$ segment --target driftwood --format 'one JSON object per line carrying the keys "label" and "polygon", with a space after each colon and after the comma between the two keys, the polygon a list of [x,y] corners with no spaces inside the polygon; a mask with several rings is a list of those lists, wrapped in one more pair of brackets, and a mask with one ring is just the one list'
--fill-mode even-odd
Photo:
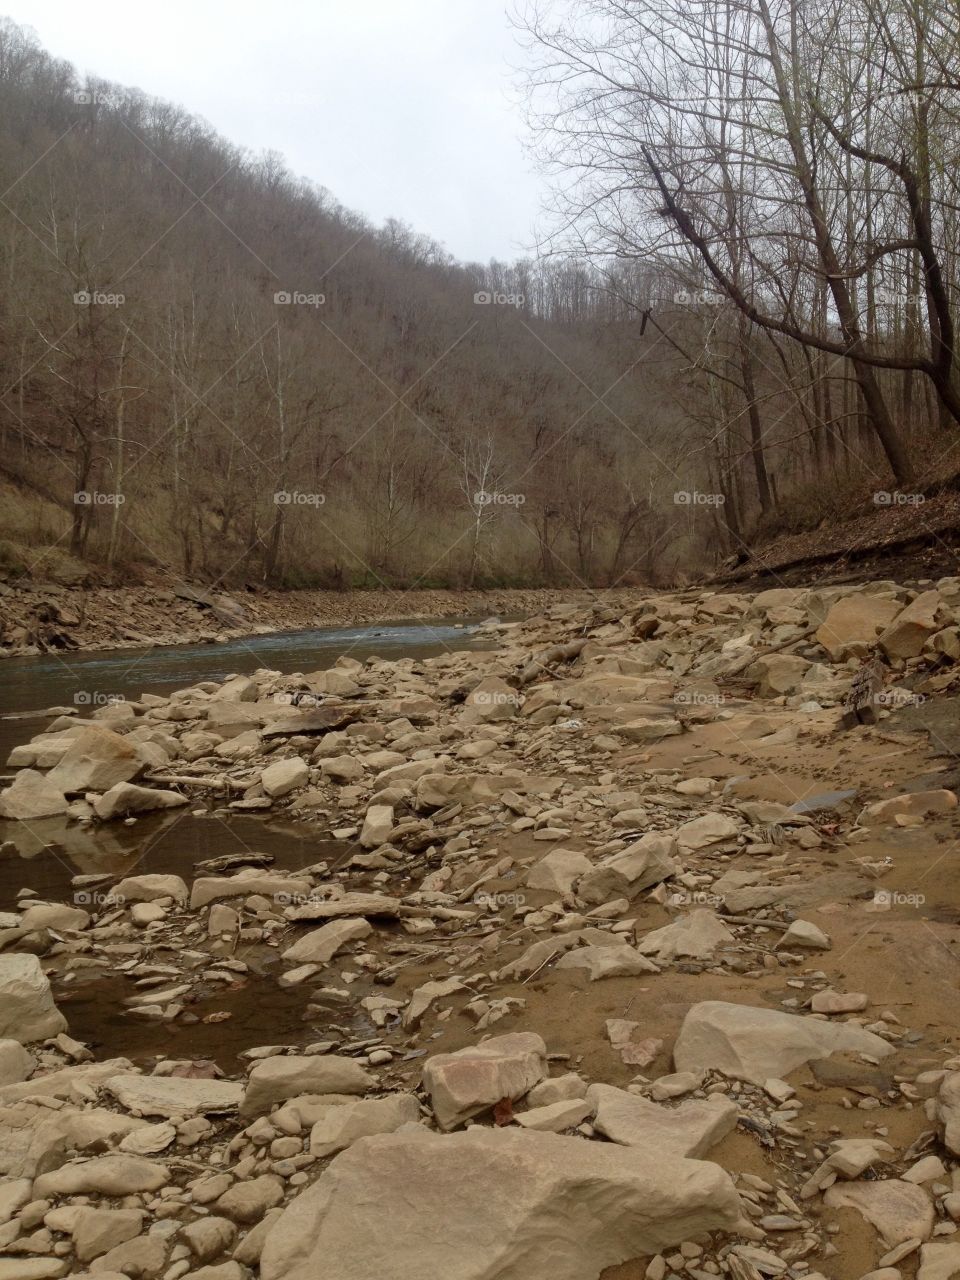
{"label": "driftwood", "polygon": [[760,658],[788,649],[806,639],[819,629],[819,624],[814,624],[806,629],[802,634],[766,648],[762,653],[756,652],[740,660],[731,667],[717,676],[718,681],[725,680],[739,674]]}
{"label": "driftwood", "polygon": [[221,792],[232,791],[244,792],[252,785],[251,781],[240,781],[233,779],[199,775],[191,776],[150,773],[145,775],[145,781],[171,786],[179,786],[189,788],[197,788]]}
{"label": "driftwood", "polygon": [[551,675],[550,667],[555,664],[570,662],[578,657],[587,643],[587,638],[582,638],[562,644],[552,646],[531,658],[519,673],[519,681],[522,686],[532,681],[541,675]]}

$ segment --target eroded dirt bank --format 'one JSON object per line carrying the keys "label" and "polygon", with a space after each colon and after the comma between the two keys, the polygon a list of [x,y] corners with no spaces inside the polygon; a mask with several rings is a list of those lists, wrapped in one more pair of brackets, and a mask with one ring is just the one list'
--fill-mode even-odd
{"label": "eroded dirt bank", "polygon": [[[88,1273],[136,1277],[520,1280],[811,1277],[944,1280],[960,1271],[960,1106],[957,743],[960,578],[914,590],[888,583],[743,595],[697,592],[633,599],[629,609],[564,605],[500,630],[499,650],[339,665],[298,679],[267,671],[99,709],[89,721],[61,714],[10,759],[17,779],[0,797],[7,858],[59,840],[68,828],[96,838],[158,811],[216,824],[259,813],[314,836],[313,857],[282,867],[254,845],[183,877],[157,868],[151,840],[124,876],[79,875],[66,902],[45,902],[24,883],[0,936],[0,1273],[15,1280]],[[868,723],[841,729],[842,700],[870,655]],[[91,992],[110,1009],[110,1020],[90,1023]]]}

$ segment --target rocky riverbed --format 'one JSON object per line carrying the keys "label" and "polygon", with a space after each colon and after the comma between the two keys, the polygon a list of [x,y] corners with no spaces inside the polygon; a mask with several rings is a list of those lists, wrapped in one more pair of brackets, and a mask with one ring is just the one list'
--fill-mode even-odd
{"label": "rocky riverbed", "polygon": [[[0,921],[0,1280],[84,1275],[135,1280],[433,1280],[817,1280],[950,1280],[960,1267],[960,1094],[956,709],[960,690],[960,578],[930,584],[770,590],[754,596],[706,591],[552,605],[524,622],[498,625],[495,651],[355,662],[293,676],[267,670],[99,708],[87,720],[62,707],[9,760],[16,777],[0,795],[7,858],[66,823],[103,833],[148,814],[281,817],[316,836],[316,861],[285,869],[256,847],[198,864],[190,877],[151,868],[150,851],[122,877],[78,874],[69,901],[45,901],[25,884]],[[72,1035],[71,1010],[91,990],[108,1000],[130,1037],[110,1047]],[[856,679],[859,712],[844,703]],[[241,1015],[246,1043],[228,1031]]]}

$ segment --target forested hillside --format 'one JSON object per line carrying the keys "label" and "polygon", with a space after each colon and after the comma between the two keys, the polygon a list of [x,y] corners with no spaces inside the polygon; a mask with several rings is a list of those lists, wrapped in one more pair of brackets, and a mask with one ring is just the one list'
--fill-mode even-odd
{"label": "forested hillside", "polygon": [[[432,240],[395,221],[376,228],[324,190],[288,173],[279,155],[247,155],[182,108],[106,82],[84,81],[11,22],[0,27],[0,405],[3,561],[12,572],[47,570],[69,555],[115,576],[158,568],[199,579],[284,585],[595,583],[668,580],[705,571],[764,531],[802,526],[886,492],[903,502],[950,469],[958,406],[950,324],[956,218],[946,49],[925,46],[925,86],[874,104],[870,86],[892,54],[867,8],[832,42],[831,79],[812,97],[771,18],[768,47],[738,60],[747,16],[732,4],[724,35],[712,6],[658,4],[595,4],[588,35],[531,21],[534,128],[561,174],[563,236],[529,263],[458,264]],[[642,9],[656,16],[661,50],[679,30],[697,57],[647,59]],[[749,80],[764,108],[745,112],[730,105]],[[561,112],[538,116],[538,92],[552,83]],[[827,30],[794,32],[807,46]]]}

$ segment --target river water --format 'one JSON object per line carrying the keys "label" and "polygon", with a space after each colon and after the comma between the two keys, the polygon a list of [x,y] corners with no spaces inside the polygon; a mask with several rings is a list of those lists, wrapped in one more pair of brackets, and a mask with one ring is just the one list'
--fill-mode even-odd
{"label": "river water", "polygon": [[[468,620],[451,618],[432,621],[274,633],[221,643],[118,650],[7,659],[0,664],[0,761],[5,761],[12,747],[40,732],[50,717],[38,713],[52,706],[76,706],[82,716],[109,698],[137,699],[144,692],[163,694],[202,681],[267,667],[287,673],[308,672],[332,666],[338,657],[421,658],[454,650],[490,648],[495,642]],[[190,879],[195,861],[224,854],[254,851],[273,854],[277,867],[297,868],[327,857],[344,855],[344,846],[322,839],[312,824],[213,812],[196,813],[184,808],[171,814],[144,817],[128,825],[122,822],[85,826],[60,819],[16,823],[0,821],[0,910],[12,910],[19,888],[28,887],[55,900],[70,896],[73,874],[124,874],[136,867],[139,871],[172,872]]]}

